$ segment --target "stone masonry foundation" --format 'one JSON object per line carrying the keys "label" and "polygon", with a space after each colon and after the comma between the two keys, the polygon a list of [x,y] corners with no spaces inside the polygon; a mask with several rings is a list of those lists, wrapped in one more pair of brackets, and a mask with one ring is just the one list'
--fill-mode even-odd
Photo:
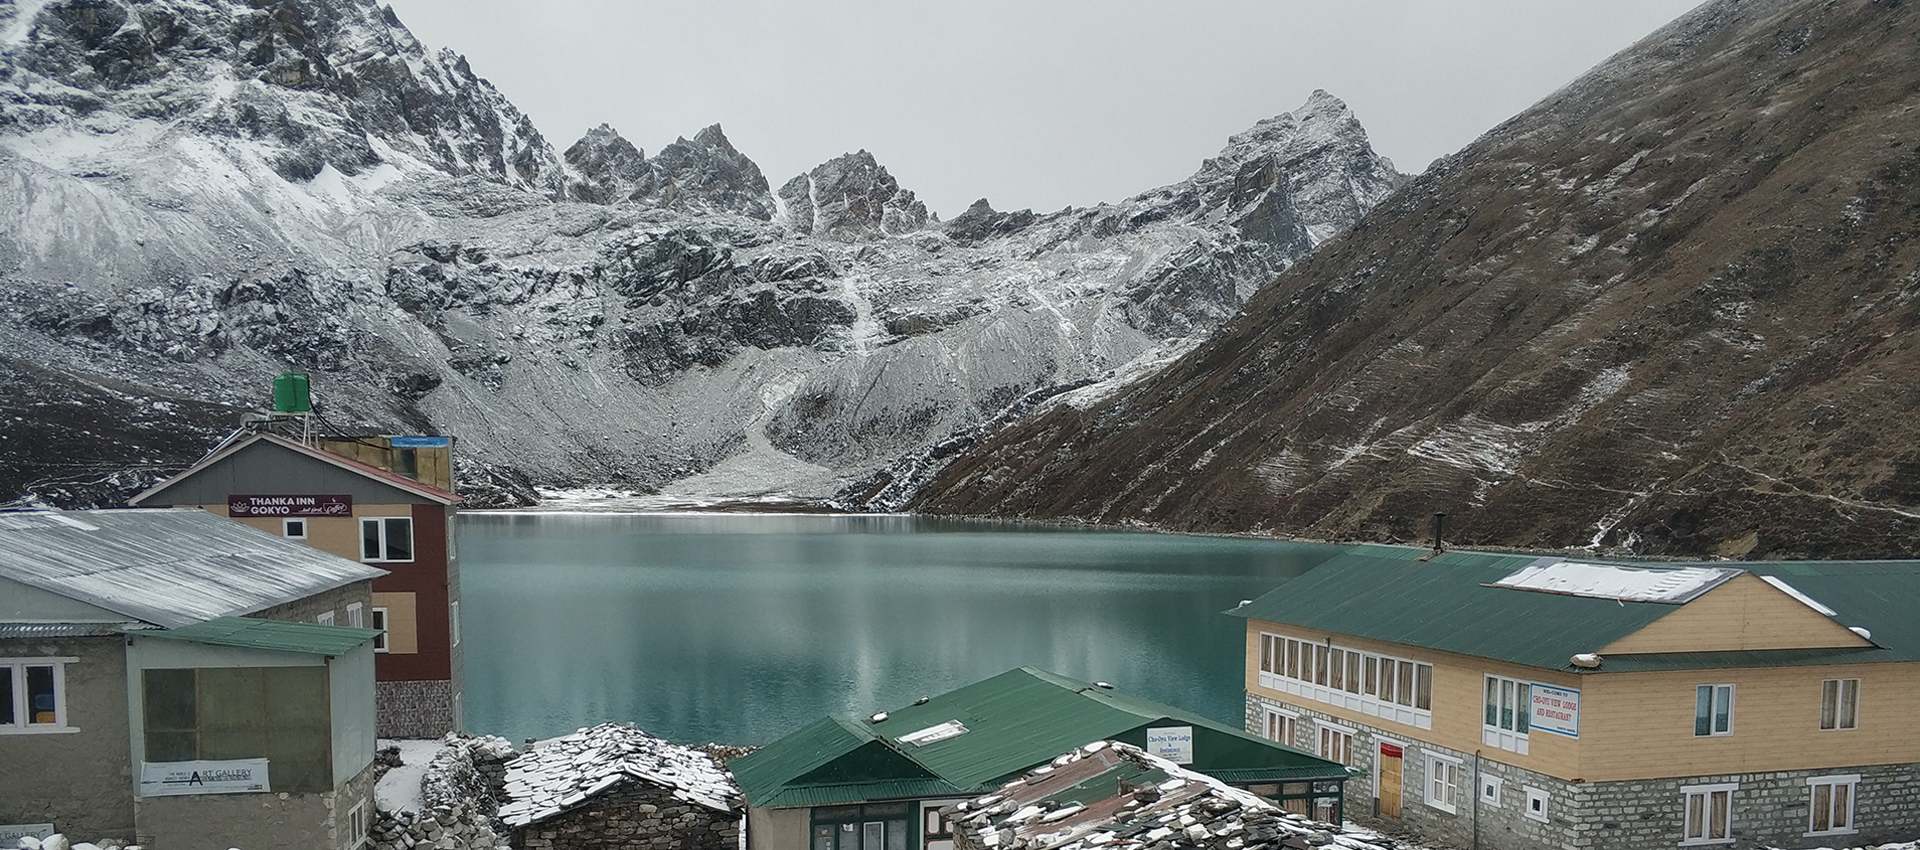
{"label": "stone masonry foundation", "polygon": [[737,850],[740,846],[740,814],[722,812],[674,798],[673,791],[630,779],[620,787],[601,794],[578,808],[514,831],[512,845],[519,850]]}
{"label": "stone masonry foundation", "polygon": [[[1905,764],[1594,783],[1570,782],[1315,711],[1309,706],[1279,702],[1250,694],[1246,698],[1246,729],[1263,735],[1268,708],[1297,716],[1295,740],[1284,743],[1315,753],[1320,723],[1353,731],[1352,778],[1346,789],[1346,817],[1410,833],[1435,846],[1492,850],[1638,850],[1681,845],[1685,787],[1734,783],[1731,842],[1711,846],[1746,850],[1771,846],[1867,846],[1920,836],[1920,765]],[[1809,837],[1811,798],[1809,778],[1858,774],[1853,834]],[[1401,816],[1396,819],[1378,817],[1373,767],[1383,741],[1403,746]],[[1462,765],[1462,798],[1454,813],[1427,803],[1427,756],[1451,757]],[[1530,811],[1529,796],[1545,794],[1544,815]]]}
{"label": "stone masonry foundation", "polygon": [[381,738],[437,738],[455,730],[452,681],[381,681],[376,683],[377,733]]}

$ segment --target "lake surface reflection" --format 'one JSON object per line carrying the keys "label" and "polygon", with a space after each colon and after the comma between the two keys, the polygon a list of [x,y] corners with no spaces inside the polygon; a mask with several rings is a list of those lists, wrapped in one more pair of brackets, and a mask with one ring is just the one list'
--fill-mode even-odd
{"label": "lake surface reflection", "polygon": [[553,735],[604,720],[628,721],[673,740],[762,744],[828,712],[869,713],[902,705],[1023,664],[1093,679],[1237,724],[1241,713],[1242,621],[1220,613],[1339,552],[1331,545],[1109,531],[903,516],[565,514],[529,513],[464,514],[459,526],[465,665],[464,707],[472,729],[519,740]]}

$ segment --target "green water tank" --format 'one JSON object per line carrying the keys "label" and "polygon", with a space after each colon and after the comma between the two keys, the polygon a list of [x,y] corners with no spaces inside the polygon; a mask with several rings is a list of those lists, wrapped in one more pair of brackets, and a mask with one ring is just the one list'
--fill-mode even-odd
{"label": "green water tank", "polygon": [[273,383],[273,410],[278,413],[311,413],[310,379],[306,373],[286,372],[277,376]]}

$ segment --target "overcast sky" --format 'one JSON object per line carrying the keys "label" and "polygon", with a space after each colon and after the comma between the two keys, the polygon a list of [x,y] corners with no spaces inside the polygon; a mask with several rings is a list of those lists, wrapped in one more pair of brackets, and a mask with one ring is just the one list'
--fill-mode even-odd
{"label": "overcast sky", "polygon": [[674,138],[720,122],[736,146],[759,164],[773,185],[839,153],[865,148],[944,218],[984,195],[998,208],[1047,210],[1117,199],[1186,177],[1230,135],[1265,117],[1295,108],[1320,87],[1349,102],[1380,151],[1415,173],[1696,4],[1691,0],[961,0],[389,0],[409,28],[431,47],[453,47],[526,112],[561,151],[592,126],[608,122],[649,155]]}

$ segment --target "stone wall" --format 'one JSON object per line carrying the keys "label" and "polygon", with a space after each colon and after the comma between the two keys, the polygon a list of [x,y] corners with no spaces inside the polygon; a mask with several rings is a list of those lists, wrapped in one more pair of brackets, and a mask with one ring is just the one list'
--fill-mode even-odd
{"label": "stone wall", "polygon": [[454,730],[451,681],[376,681],[377,732],[381,738],[438,738]]}
{"label": "stone wall", "polygon": [[349,625],[346,611],[347,605],[358,602],[362,607],[363,623],[370,623],[372,582],[368,580],[357,582],[245,615],[251,618],[312,623],[317,621],[320,614],[331,611],[334,615],[334,624],[340,626]]}
{"label": "stone wall", "polygon": [[578,808],[514,831],[512,845],[519,850],[738,850],[740,843],[740,814],[719,812],[675,798],[670,790],[631,779],[596,796]]}
{"label": "stone wall", "polygon": [[406,811],[398,813],[380,812],[372,825],[370,833],[372,850],[411,850],[415,848],[430,848],[434,850],[504,850],[508,847],[503,837],[496,832],[489,816],[479,808],[462,804],[450,807],[440,806],[424,813]]}
{"label": "stone wall", "polygon": [[[1733,844],[1715,845],[1745,850],[1767,847],[1858,846],[1911,840],[1920,833],[1920,765],[1908,764],[1600,783],[1575,783],[1323,714],[1302,705],[1280,703],[1249,694],[1246,701],[1246,727],[1256,735],[1264,731],[1264,709],[1270,707],[1298,714],[1297,740],[1286,743],[1312,753],[1316,748],[1314,722],[1323,720],[1354,731],[1353,778],[1348,784],[1346,817],[1393,831],[1408,831],[1429,844],[1497,850],[1632,850],[1679,845],[1684,804],[1682,787],[1737,783],[1732,812]],[[1807,838],[1811,803],[1809,777],[1859,774],[1853,835]],[[1377,817],[1372,766],[1382,738],[1403,744],[1402,808],[1398,820]],[[1463,764],[1463,801],[1452,814],[1426,803],[1426,757],[1429,752],[1449,756]],[[1528,789],[1547,794],[1544,818],[1529,817]],[[1496,785],[1493,801],[1480,796],[1484,784]]]}
{"label": "stone wall", "polygon": [[30,638],[0,640],[0,658],[76,658],[64,670],[67,724],[78,731],[69,733],[0,735],[0,824],[53,823],[57,829],[74,835],[107,836],[130,842],[135,837],[134,770],[131,762],[124,639],[118,635],[99,637]]}

